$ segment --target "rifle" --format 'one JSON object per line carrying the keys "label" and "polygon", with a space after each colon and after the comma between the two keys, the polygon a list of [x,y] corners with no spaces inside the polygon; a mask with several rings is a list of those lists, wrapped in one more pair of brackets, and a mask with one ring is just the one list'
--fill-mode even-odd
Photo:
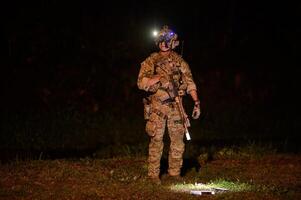
{"label": "rifle", "polygon": [[190,122],[188,116],[185,111],[183,106],[182,99],[183,94],[179,94],[179,92],[176,88],[176,84],[171,73],[170,75],[160,64],[159,66],[162,70],[167,76],[168,80],[171,84],[169,84],[169,87],[167,91],[171,99],[175,100],[177,107],[180,113],[181,119],[182,120],[185,131],[185,135],[187,140],[191,140],[191,138],[189,132],[188,127],[190,127]]}

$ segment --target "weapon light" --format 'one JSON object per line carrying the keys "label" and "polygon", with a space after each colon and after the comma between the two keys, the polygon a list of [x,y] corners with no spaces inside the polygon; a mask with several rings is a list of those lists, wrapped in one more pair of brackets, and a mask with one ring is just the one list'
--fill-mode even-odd
{"label": "weapon light", "polygon": [[178,184],[172,185],[171,184],[170,189],[175,192],[182,192],[189,193],[195,195],[213,195],[226,192],[234,192],[251,191],[253,188],[254,190],[253,186],[247,183],[234,182],[228,181],[221,179],[217,179],[219,180],[212,181],[208,183],[204,184],[203,183],[187,184],[184,181],[184,184]]}

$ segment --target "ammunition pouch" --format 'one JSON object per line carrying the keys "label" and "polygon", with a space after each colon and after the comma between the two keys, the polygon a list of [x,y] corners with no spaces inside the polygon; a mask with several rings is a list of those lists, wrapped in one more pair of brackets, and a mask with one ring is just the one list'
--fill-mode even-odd
{"label": "ammunition pouch", "polygon": [[144,119],[147,120],[150,118],[151,112],[151,102],[149,98],[143,98],[144,110]]}
{"label": "ammunition pouch", "polygon": [[148,121],[147,120],[145,130],[147,134],[151,137],[155,136],[156,127],[156,123],[155,120],[150,117]]}
{"label": "ammunition pouch", "polygon": [[145,129],[147,134],[151,137],[154,137],[156,133],[158,126],[158,122],[159,124],[161,120],[162,122],[162,118],[166,120],[167,119],[167,115],[166,115],[159,110],[157,109],[151,109],[151,115],[150,115],[148,120],[147,120]]}

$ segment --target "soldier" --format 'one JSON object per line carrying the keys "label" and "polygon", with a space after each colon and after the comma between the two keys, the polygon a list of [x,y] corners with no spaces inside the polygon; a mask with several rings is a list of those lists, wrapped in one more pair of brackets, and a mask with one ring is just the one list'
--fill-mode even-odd
{"label": "soldier", "polygon": [[157,46],[159,47],[159,52],[153,53],[141,63],[141,67],[139,72],[137,84],[139,89],[144,90],[152,94],[144,100],[145,106],[145,117],[147,120],[146,127],[146,131],[150,138],[148,164],[148,177],[153,181],[160,184],[160,179],[159,175],[160,171],[160,162],[163,150],[163,136],[167,125],[170,142],[170,148],[168,158],[168,175],[176,179],[180,176],[180,172],[183,161],[183,154],[185,145],[183,140],[185,131],[180,113],[172,93],[170,89],[176,89],[178,93],[182,96],[189,93],[194,102],[194,107],[192,117],[195,119],[199,118],[201,112],[200,109],[200,102],[197,93],[197,88],[194,82],[189,66],[179,54],[172,50],[180,43],[177,40],[177,35],[165,25],[158,34],[155,41]]}

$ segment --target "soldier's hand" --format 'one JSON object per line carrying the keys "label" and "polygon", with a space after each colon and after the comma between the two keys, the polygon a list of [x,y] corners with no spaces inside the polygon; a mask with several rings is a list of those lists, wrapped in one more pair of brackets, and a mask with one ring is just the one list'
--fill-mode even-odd
{"label": "soldier's hand", "polygon": [[198,119],[201,113],[200,104],[200,102],[198,101],[196,101],[193,109],[192,116],[193,119]]}
{"label": "soldier's hand", "polygon": [[162,76],[159,75],[155,75],[150,79],[149,79],[147,83],[148,87],[155,85],[156,83],[160,81],[160,77]]}

